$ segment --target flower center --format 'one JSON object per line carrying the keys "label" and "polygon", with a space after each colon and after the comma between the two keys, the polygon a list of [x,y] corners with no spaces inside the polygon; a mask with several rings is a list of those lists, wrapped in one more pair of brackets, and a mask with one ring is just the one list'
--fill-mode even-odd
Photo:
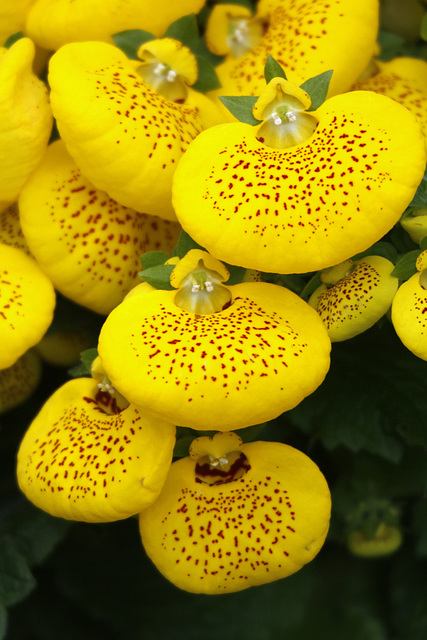
{"label": "flower center", "polygon": [[212,314],[221,311],[229,306],[232,298],[230,290],[221,284],[222,278],[220,274],[212,270],[205,267],[203,260],[199,260],[198,267],[185,276],[180,283],[179,288],[174,300],[175,304],[186,311],[199,315],[203,315]]}
{"label": "flower center", "polygon": [[137,68],[138,73],[150,87],[165,98],[174,102],[181,103],[185,102],[188,92],[186,84],[176,71],[166,64],[154,58]]}
{"label": "flower center", "polygon": [[253,18],[242,16],[237,16],[227,15],[228,21],[226,42],[231,54],[237,58],[242,56],[250,52],[258,45],[265,33],[266,29],[266,23],[262,20],[258,18]]}
{"label": "flower center", "polygon": [[284,92],[281,84],[277,82],[276,89],[276,96],[265,107],[262,112],[261,117],[263,121],[258,130],[257,139],[270,147],[282,149],[291,147],[299,144],[311,137],[317,125],[317,119],[311,114],[306,112],[306,106],[296,97]]}
{"label": "flower center", "polygon": [[212,485],[219,485],[237,480],[246,474],[251,468],[247,456],[241,451],[232,451],[219,457],[215,457],[209,454],[201,457],[197,462],[195,468],[196,482]]}

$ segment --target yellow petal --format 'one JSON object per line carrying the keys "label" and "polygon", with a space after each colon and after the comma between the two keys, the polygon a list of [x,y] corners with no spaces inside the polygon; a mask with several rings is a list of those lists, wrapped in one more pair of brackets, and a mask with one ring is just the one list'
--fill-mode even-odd
{"label": "yellow petal", "polygon": [[22,31],[24,26],[26,17],[31,5],[33,4],[35,0],[3,0],[0,4],[0,47],[4,44],[8,37],[20,31]]}
{"label": "yellow petal", "polygon": [[[378,2],[370,0],[337,0],[333,2],[318,0],[314,3],[308,3],[304,0],[271,3],[268,29],[259,45],[251,52],[238,59],[228,58],[216,68],[219,77],[225,91],[221,95],[259,95],[265,86],[264,75],[264,67],[267,55],[271,55],[289,74],[289,78],[298,84],[323,72],[333,69],[329,95],[334,95],[348,90],[367,65],[374,52],[378,26]],[[265,15],[264,8],[259,17]]]}
{"label": "yellow petal", "polygon": [[201,250],[193,249],[186,254],[177,264],[173,270],[170,279],[171,285],[176,288],[178,288],[183,279],[193,270],[197,269],[199,263],[201,260],[206,268],[217,273],[220,278],[221,282],[226,282],[230,276],[229,272],[223,264],[208,253]]}
{"label": "yellow petal", "polygon": [[52,283],[42,271],[35,261],[16,248],[0,243],[0,345],[0,370],[12,366],[20,356],[41,339],[51,323],[55,304],[55,295]]}
{"label": "yellow petal", "polygon": [[418,357],[427,361],[427,290],[421,285],[420,280],[421,275],[425,272],[415,274],[407,281],[400,286],[393,300],[392,309],[392,321],[396,332],[403,344]]}
{"label": "yellow petal", "polygon": [[301,144],[285,149],[268,148],[257,137],[257,127],[239,123],[225,124],[203,131],[191,145],[180,162],[174,178],[173,201],[178,220],[193,239],[220,260],[267,272],[302,273],[335,265],[366,249],[383,236],[398,220],[415,193],[425,169],[425,141],[414,116],[393,100],[371,92],[353,92],[329,99],[315,113],[319,123],[311,137]]}
{"label": "yellow petal", "polygon": [[409,214],[401,218],[400,223],[401,225],[410,236],[414,242],[419,244],[423,238],[427,236],[427,209],[420,208],[409,212]]}
{"label": "yellow petal", "polygon": [[30,256],[31,254],[21,228],[19,217],[19,212],[17,203],[14,204],[4,209],[0,214],[0,243],[15,247]]}
{"label": "yellow petal", "polygon": [[23,185],[41,160],[46,149],[52,126],[52,116],[46,86],[32,72],[32,64],[34,56],[34,44],[27,38],[22,38],[13,44],[10,49],[0,49],[0,210],[16,201]]}
{"label": "yellow petal", "polygon": [[318,315],[296,295],[281,287],[265,283],[245,283],[228,287],[233,297],[231,305],[222,311],[208,315],[197,315],[185,311],[174,305],[175,291],[155,291],[129,297],[109,315],[100,334],[99,352],[108,376],[116,388],[130,401],[161,417],[195,429],[228,431],[267,421],[296,405],[322,382],[329,366],[330,341]]}
{"label": "yellow petal", "polygon": [[329,289],[324,283],[310,297],[309,302],[318,312],[328,331],[329,336],[332,342],[347,340],[365,331],[374,325],[388,310],[398,287],[398,280],[390,275],[395,266],[388,260],[379,256],[369,256],[354,262],[354,269]]}
{"label": "yellow petal", "polygon": [[94,380],[87,378],[71,380],[58,389],[45,404],[27,431],[19,448],[17,474],[20,488],[35,505],[53,515],[68,519],[90,522],[105,522],[123,519],[140,512],[156,499],[164,483],[172,458],[172,453],[175,440],[175,427],[167,423],[152,419],[136,408],[131,406],[116,415],[108,415],[101,410],[96,401],[97,386]]}
{"label": "yellow petal", "polygon": [[377,92],[392,98],[407,108],[414,114],[422,128],[424,135],[427,135],[427,61],[406,57],[401,57],[386,62],[380,61],[375,61],[377,72],[370,77],[353,85],[353,90],[368,90]]}
{"label": "yellow petal", "polygon": [[192,85],[197,81],[198,73],[198,67],[196,58],[189,48],[185,46],[180,42],[171,38],[165,38],[163,39],[153,40],[141,45],[137,53],[139,59],[144,62],[148,63],[154,60],[163,64],[185,81],[188,85]]}
{"label": "yellow petal", "polygon": [[176,219],[171,204],[171,181],[178,161],[189,144],[203,128],[196,108],[167,100],[149,88],[136,72],[134,64],[118,49],[102,42],[71,43],[61,48],[51,59],[49,77],[52,105],[60,133],[70,153],[83,174],[99,189],[105,191],[115,200],[125,206],[168,219]]}
{"label": "yellow petal", "polygon": [[46,49],[59,49],[62,45],[70,42],[94,40],[112,43],[112,34],[131,29],[142,29],[160,37],[171,23],[180,18],[191,13],[198,13],[204,4],[204,0],[181,0],[177,3],[166,0],[157,0],[154,7],[152,0],[74,0],[70,4],[69,0],[37,0],[30,12],[26,23],[25,32]]}
{"label": "yellow petal", "polygon": [[206,24],[205,35],[206,44],[211,51],[217,55],[223,55],[232,54],[238,57],[249,50],[253,49],[259,42],[263,34],[263,23],[256,18],[252,19],[252,11],[248,8],[241,5],[223,3],[225,4],[217,4],[213,7]]}
{"label": "yellow petal", "polygon": [[60,292],[75,302],[103,314],[108,314],[140,280],[137,274],[141,269],[139,256],[146,251],[157,250],[171,252],[178,239],[180,228],[177,223],[138,213],[122,206],[108,197],[106,193],[95,188],[81,173],[61,140],[50,145],[42,162],[22,190],[19,202],[21,225],[27,241],[35,258]]}
{"label": "yellow petal", "polygon": [[42,358],[45,361],[56,366],[66,367],[70,367],[80,362],[80,356],[81,352],[91,347],[91,342],[84,331],[63,331],[49,332],[35,347],[37,352]]}
{"label": "yellow petal", "polygon": [[330,513],[330,495],[325,479],[316,465],[304,454],[284,444],[269,442],[254,442],[241,447],[251,467],[240,479],[219,485],[212,485],[197,481],[195,471],[196,462],[188,457],[173,463],[164,487],[157,501],[140,515],[140,530],[143,544],[148,555],[162,574],[179,588],[192,592],[209,594],[233,592],[273,581],[291,575],[313,559],[322,546],[328,530]]}
{"label": "yellow petal", "polygon": [[13,408],[25,402],[33,392],[37,386],[39,382],[41,374],[41,364],[39,356],[32,349],[22,356],[10,367],[0,370],[0,414]]}

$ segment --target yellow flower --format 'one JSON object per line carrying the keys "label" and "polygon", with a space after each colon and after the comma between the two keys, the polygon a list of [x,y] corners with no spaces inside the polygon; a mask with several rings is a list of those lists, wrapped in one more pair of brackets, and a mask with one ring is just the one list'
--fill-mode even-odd
{"label": "yellow flower", "polygon": [[81,352],[91,347],[92,344],[84,330],[77,330],[73,331],[63,330],[58,330],[47,333],[35,347],[35,349],[45,362],[56,366],[65,367],[70,367],[79,363]]}
{"label": "yellow flower", "polygon": [[348,537],[347,544],[350,551],[355,555],[360,557],[371,558],[381,557],[389,555],[395,552],[402,545],[402,532],[395,526],[390,526],[383,522],[379,526],[373,538],[369,538],[362,530],[355,530],[350,533]]}
{"label": "yellow flower", "polygon": [[423,238],[427,236],[427,208],[419,208],[411,210],[400,219],[400,224],[410,236],[415,243],[419,244]]}
{"label": "yellow flower", "polygon": [[0,243],[0,345],[0,370],[10,367],[15,363],[18,358],[41,339],[51,323],[55,304],[55,294],[53,285],[34,260],[30,258],[17,248]]}
{"label": "yellow flower", "polygon": [[41,362],[39,357],[34,350],[30,350],[20,357],[12,366],[0,370],[0,414],[9,410],[25,402],[33,392],[37,386],[39,382],[41,374]]}
{"label": "yellow flower", "polygon": [[128,291],[140,281],[137,274],[140,269],[139,257],[144,251],[157,250],[171,251],[176,243],[181,229],[177,223],[138,213],[117,203],[92,185],[81,173],[68,153],[62,141],[58,141],[49,146],[43,161],[22,190],[19,201],[21,226],[32,253],[44,271],[50,278],[58,291],[75,302],[101,314],[107,314],[121,301]]}
{"label": "yellow flower", "polygon": [[88,377],[69,381],[57,390],[45,404],[27,431],[19,448],[17,472],[19,486],[30,501],[52,515],[68,519],[90,522],[105,522],[123,519],[140,512],[156,499],[164,483],[171,461],[175,438],[175,427],[165,422],[153,419],[131,405],[120,411],[112,401],[112,390]]}
{"label": "yellow flower", "polygon": [[[277,78],[271,81],[254,108],[254,115],[265,120],[256,127],[241,123],[226,123],[202,132],[192,143],[181,160],[174,177],[173,202],[178,219],[190,236],[220,260],[267,272],[302,273],[335,265],[366,249],[379,239],[395,224],[414,195],[425,169],[425,142],[420,128],[413,115],[393,100],[371,92],[353,92],[331,98],[315,111],[307,113],[301,95],[284,80]],[[265,94],[272,100],[266,105]]]}
{"label": "yellow flower", "polygon": [[276,285],[258,282],[249,282],[227,287],[221,283],[227,276],[223,266],[205,253],[197,250],[188,253],[172,274],[171,282],[179,291],[149,290],[145,287],[140,295],[131,295],[108,316],[99,337],[99,353],[109,377],[117,389],[132,402],[155,415],[195,429],[228,431],[267,421],[294,407],[321,384],[329,366],[330,342],[323,324],[315,311],[292,292]]}
{"label": "yellow flower", "polygon": [[24,31],[43,47],[56,50],[66,43],[80,41],[104,41],[112,44],[112,34],[131,29],[141,29],[160,37],[171,23],[183,16],[200,11],[204,4],[204,0],[180,0],[174,3],[167,0],[156,0],[155,6],[151,0],[74,0],[70,4],[69,0],[37,0],[29,13]]}
{"label": "yellow flower", "polygon": [[424,135],[427,135],[427,62],[420,59],[402,57],[385,62],[378,60],[372,61],[371,71],[365,79],[357,81],[353,86],[353,90],[368,90],[377,92],[392,98],[407,108],[414,114],[422,128]]}
{"label": "yellow flower", "polygon": [[416,264],[418,272],[400,286],[393,300],[392,309],[392,321],[397,334],[404,345],[417,356],[423,360],[427,360],[427,251],[423,251],[419,256]]}
{"label": "yellow flower", "polygon": [[31,257],[31,253],[22,231],[19,218],[19,212],[17,203],[14,203],[0,212],[0,243],[15,247]]}
{"label": "yellow flower", "polygon": [[329,527],[330,509],[330,495],[326,481],[319,469],[306,455],[288,445],[272,442],[255,442],[244,445],[234,432],[196,439],[190,448],[191,456],[173,463],[163,489],[157,501],[140,515],[140,529],[143,545],[148,555],[162,574],[178,587],[191,592],[212,594],[237,591],[276,580],[291,575],[313,559],[323,545]]}
{"label": "yellow flower", "polygon": [[318,312],[328,331],[329,336],[332,342],[347,340],[365,331],[371,327],[388,311],[398,287],[398,279],[390,275],[395,266],[388,260],[380,256],[369,256],[359,260],[346,262],[321,275],[322,283],[313,293],[308,301]]}
{"label": "yellow flower", "polygon": [[0,48],[0,120],[1,124],[0,137],[0,211],[16,201],[23,185],[42,159],[46,149],[52,126],[52,116],[46,86],[32,73],[32,64],[34,56],[34,44],[27,38],[22,38],[13,44],[10,49]]}
{"label": "yellow flower", "polygon": [[188,88],[188,100],[172,102],[150,88],[139,73],[139,68],[146,69],[144,62],[131,61],[118,48],[99,42],[66,44],[51,58],[49,78],[52,106],[61,136],[82,174],[94,184],[124,206],[168,219],[176,220],[171,201],[171,183],[177,162],[189,144],[204,127],[221,121],[219,113],[215,119],[215,108],[206,97]]}
{"label": "yellow flower", "polygon": [[224,62],[215,68],[223,88],[214,95],[259,95],[264,86],[264,66],[269,54],[284,67],[293,81],[300,84],[306,79],[332,69],[333,73],[330,86],[329,95],[334,95],[348,90],[364,69],[374,53],[378,26],[378,2],[374,0],[336,0],[332,2],[321,0],[307,2],[303,0],[275,0],[259,3],[254,17],[249,16],[246,8],[229,5],[214,7],[207,29],[207,43],[219,42],[221,53],[225,52],[224,41],[228,40],[229,54]]}
{"label": "yellow flower", "polygon": [[0,47],[4,44],[8,37],[20,31],[22,31],[25,23],[26,16],[34,0],[2,0],[0,7]]}

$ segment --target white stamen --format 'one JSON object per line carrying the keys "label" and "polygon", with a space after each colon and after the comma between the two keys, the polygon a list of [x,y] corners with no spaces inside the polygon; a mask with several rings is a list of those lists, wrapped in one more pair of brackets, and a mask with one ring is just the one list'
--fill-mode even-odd
{"label": "white stamen", "polygon": [[165,64],[159,63],[154,69],[153,71],[154,75],[158,76],[162,75],[167,66],[163,65]]}
{"label": "white stamen", "polygon": [[113,396],[115,392],[115,388],[106,381],[104,381],[99,383],[98,382],[97,386],[101,392],[105,393],[106,392]]}
{"label": "white stamen", "polygon": [[211,466],[215,467],[219,465],[222,466],[224,466],[228,464],[228,462],[227,458],[215,458],[211,455],[209,453],[209,461]]}
{"label": "white stamen", "polygon": [[192,283],[191,292],[193,293],[197,293],[200,289],[201,285],[199,284],[194,283],[193,285]]}
{"label": "white stamen", "polygon": [[286,113],[286,118],[287,116],[288,121],[293,122],[295,122],[297,118],[296,114],[292,111],[290,111]]}
{"label": "white stamen", "polygon": [[282,119],[275,111],[272,115],[273,121],[275,125],[279,125],[283,123]]}
{"label": "white stamen", "polygon": [[213,283],[210,281],[206,281],[205,283],[205,287],[207,292],[212,292],[214,289]]}
{"label": "white stamen", "polygon": [[177,74],[174,70],[170,69],[167,74],[166,78],[168,82],[174,82],[177,76]]}

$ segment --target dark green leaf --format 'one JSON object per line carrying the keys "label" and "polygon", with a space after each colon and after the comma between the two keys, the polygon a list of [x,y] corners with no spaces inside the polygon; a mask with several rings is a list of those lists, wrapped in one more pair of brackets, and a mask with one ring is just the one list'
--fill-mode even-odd
{"label": "dark green leaf", "polygon": [[6,48],[10,48],[13,44],[24,37],[25,37],[25,35],[23,31],[19,31],[9,36],[6,40],[3,46]]}
{"label": "dark green leaf", "polygon": [[26,597],[34,588],[36,583],[25,558],[20,551],[18,551],[11,537],[3,534],[0,538],[0,602],[7,607],[12,605]]}
{"label": "dark green leaf", "polygon": [[166,261],[170,259],[170,255],[165,252],[161,251],[152,251],[144,253],[140,256],[140,260],[141,264],[143,270],[159,265],[163,265]]}
{"label": "dark green leaf", "polygon": [[[302,294],[306,288],[307,284],[304,278],[301,276],[293,274],[276,274],[273,282],[278,285],[282,286],[296,293],[302,297]],[[320,282],[315,287],[319,286]],[[303,294],[306,295],[306,293]]]}
{"label": "dark green leaf", "polygon": [[427,236],[426,236],[421,240],[420,244],[420,248],[421,252],[427,250]]}
{"label": "dark green leaf", "polygon": [[351,258],[353,260],[359,260],[365,257],[370,256],[381,256],[389,260],[394,264],[396,263],[398,256],[396,249],[391,243],[387,242],[380,241],[371,246],[369,249],[356,255]]}
{"label": "dark green leaf", "polygon": [[197,42],[199,37],[199,33],[197,21],[195,14],[190,14],[178,19],[169,26],[163,37],[171,38],[179,41],[183,44],[191,49]]}
{"label": "dark green leaf", "polygon": [[400,280],[406,281],[413,275],[417,272],[416,266],[416,261],[421,250],[415,250],[409,252],[398,261],[395,268],[390,274]]}
{"label": "dark green leaf", "polygon": [[425,14],[422,20],[421,27],[421,37],[425,40],[427,41],[427,14]]}
{"label": "dark green leaf", "polygon": [[303,300],[308,300],[312,294],[322,283],[321,278],[321,273],[320,271],[311,277],[311,278],[303,289],[299,295]]}
{"label": "dark green leaf", "polygon": [[158,266],[151,267],[142,271],[138,274],[142,279],[153,287],[157,289],[166,290],[174,290],[170,283],[170,276],[174,268],[174,265],[156,265]]}
{"label": "dark green leaf", "polygon": [[238,284],[242,282],[247,270],[243,267],[241,267],[224,263],[228,270],[230,274],[229,278],[225,284],[229,285],[233,285]]}
{"label": "dark green leaf", "polygon": [[194,436],[185,436],[181,438],[177,439],[174,449],[173,454],[173,458],[178,458],[187,457],[189,454],[189,448],[191,444],[197,435],[196,433]]}
{"label": "dark green leaf", "polygon": [[397,56],[401,54],[401,50],[405,43],[405,38],[397,34],[382,30],[380,30],[378,36],[378,42],[380,49],[380,55],[377,57],[381,60],[386,61]]}
{"label": "dark green leaf", "polygon": [[84,351],[80,354],[81,364],[77,365],[69,370],[69,374],[73,377],[76,378],[80,377],[91,376],[91,367],[94,360],[98,357],[98,353],[96,348],[91,348]]}
{"label": "dark green leaf", "polygon": [[7,613],[6,609],[2,603],[0,601],[0,640],[2,640],[6,637],[7,625]]}
{"label": "dark green leaf", "polygon": [[173,253],[174,256],[178,256],[181,260],[190,250],[195,249],[206,250],[202,246],[195,242],[188,233],[182,230],[179,238],[178,243]]}
{"label": "dark green leaf", "polygon": [[279,63],[269,54],[267,57],[264,69],[264,73],[265,79],[267,84],[273,79],[277,77],[287,80],[285,72]]}
{"label": "dark green leaf", "polygon": [[309,79],[302,84],[300,88],[307,92],[311,99],[311,107],[306,111],[312,111],[318,109],[326,99],[333,70],[329,70]]}
{"label": "dark green leaf", "polygon": [[220,88],[221,84],[219,80],[213,65],[204,57],[199,55],[195,55],[198,67],[198,77],[197,82],[192,86],[196,91],[205,92],[211,91]]}
{"label": "dark green leaf", "polygon": [[426,170],[414,196],[414,197],[409,206],[411,208],[427,208],[427,170]]}
{"label": "dark green leaf", "polygon": [[259,98],[251,96],[222,96],[218,98],[224,105],[238,120],[247,124],[254,125],[260,124],[260,121],[254,118],[252,111],[253,107]]}
{"label": "dark green leaf", "polygon": [[133,30],[126,30],[113,35],[113,39],[116,46],[124,52],[128,58],[138,60],[137,52],[141,45],[149,41],[156,39],[156,37],[152,34],[142,30],[137,29]]}

